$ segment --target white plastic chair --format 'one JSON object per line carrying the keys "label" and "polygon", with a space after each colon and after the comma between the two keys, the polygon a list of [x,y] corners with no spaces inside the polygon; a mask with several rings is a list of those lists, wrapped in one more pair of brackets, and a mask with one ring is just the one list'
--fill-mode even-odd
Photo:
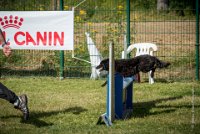
{"label": "white plastic chair", "polygon": [[99,69],[98,71],[96,68],[96,66],[98,66],[102,59],[103,59],[100,53],[96,47],[96,46],[91,37],[90,38],[90,34],[86,32],[85,34],[87,39],[87,44],[90,57],[91,69],[91,77],[89,78],[93,79],[97,79],[100,75]]}
{"label": "white plastic chair", "polygon": [[[123,50],[122,54],[122,58],[126,57],[124,56],[128,54],[133,50],[136,49],[136,53],[135,56],[144,55],[144,54],[148,54],[153,56],[153,52],[156,51],[157,51],[157,46],[155,44],[151,43],[138,43],[134,44],[131,44],[127,49],[125,53]],[[151,71],[148,73],[149,77],[149,83],[152,84],[154,83],[154,80],[151,76],[151,72],[153,71]],[[140,81],[140,76],[138,73],[138,81]]]}

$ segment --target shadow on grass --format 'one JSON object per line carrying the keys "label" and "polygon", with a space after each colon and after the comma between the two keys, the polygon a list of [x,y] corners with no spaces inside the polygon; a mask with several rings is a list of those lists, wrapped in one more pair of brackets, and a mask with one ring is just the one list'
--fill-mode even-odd
{"label": "shadow on grass", "polygon": [[[72,107],[62,110],[53,111],[45,112],[31,112],[30,110],[30,116],[29,120],[25,121],[22,118],[21,123],[30,124],[31,124],[37,127],[41,127],[50,126],[54,124],[52,123],[48,123],[44,121],[39,119],[39,118],[53,116],[58,114],[61,113],[65,114],[66,113],[72,113],[76,115],[77,115],[83,112],[87,111],[87,109],[77,106],[76,107]],[[18,119],[18,116],[5,116],[7,117],[0,117],[5,119],[6,118],[17,117]]]}
{"label": "shadow on grass", "polygon": [[[155,100],[146,102],[141,102],[133,103],[133,112],[131,116],[132,119],[132,117],[135,118],[141,118],[146,116],[162,114],[163,113],[168,113],[173,112],[178,108],[192,108],[192,105],[187,105],[175,106],[165,105],[157,106],[156,104],[166,101],[171,101],[175,100],[180,99],[183,97],[181,96],[177,97],[172,97],[160,99]],[[149,111],[153,108],[160,108],[160,110],[158,111],[153,112]],[[195,105],[195,107],[200,107],[200,105]]]}

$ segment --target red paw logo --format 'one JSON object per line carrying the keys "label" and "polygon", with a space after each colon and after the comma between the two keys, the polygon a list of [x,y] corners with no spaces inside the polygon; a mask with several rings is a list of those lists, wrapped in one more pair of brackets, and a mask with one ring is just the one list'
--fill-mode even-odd
{"label": "red paw logo", "polygon": [[17,17],[19,16],[15,16],[9,15],[11,16],[4,16],[2,19],[0,16],[0,25],[5,29],[10,27],[18,29],[22,26],[24,19],[22,18]]}

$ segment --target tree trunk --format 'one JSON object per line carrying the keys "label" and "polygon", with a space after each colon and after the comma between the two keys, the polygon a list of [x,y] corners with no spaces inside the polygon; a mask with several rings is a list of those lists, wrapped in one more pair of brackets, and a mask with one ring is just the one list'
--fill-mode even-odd
{"label": "tree trunk", "polygon": [[169,0],[157,0],[157,9],[158,11],[163,10],[167,10],[169,6]]}

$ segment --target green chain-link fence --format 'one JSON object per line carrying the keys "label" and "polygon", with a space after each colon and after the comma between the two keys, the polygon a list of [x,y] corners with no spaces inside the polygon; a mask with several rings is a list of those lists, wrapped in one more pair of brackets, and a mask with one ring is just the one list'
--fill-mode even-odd
{"label": "green chain-link fence", "polygon": [[[130,43],[149,42],[154,43],[158,46],[158,50],[154,55],[163,60],[171,62],[171,66],[167,69],[159,70],[155,73],[156,80],[194,80],[196,72],[196,56],[197,34],[197,21],[196,16],[195,1],[187,1],[182,3],[178,0],[171,2],[167,10],[157,10],[157,0],[152,1],[146,0],[142,1],[130,0]],[[121,53],[124,48],[124,39],[127,34],[127,0],[64,0],[63,9],[66,10],[72,10],[72,7],[76,6],[74,19],[75,23],[74,30],[74,35],[75,49],[74,51],[75,57],[89,61],[89,57],[86,40],[85,32],[89,32],[98,49],[104,58],[108,57],[108,44],[110,40],[113,40],[115,44],[115,58],[121,58]],[[0,52],[0,68],[2,77],[11,76],[52,76],[56,77],[59,76],[60,68],[60,51],[27,50],[14,50],[12,57],[7,58],[3,56],[2,52]],[[60,10],[60,0],[1,0],[0,4],[5,6],[0,7],[0,11],[35,11]],[[86,62],[72,58],[72,51],[64,51],[64,77],[90,77],[91,69],[90,64]],[[143,74],[142,78],[147,78],[147,74]],[[133,51],[131,57],[135,56]]]}

